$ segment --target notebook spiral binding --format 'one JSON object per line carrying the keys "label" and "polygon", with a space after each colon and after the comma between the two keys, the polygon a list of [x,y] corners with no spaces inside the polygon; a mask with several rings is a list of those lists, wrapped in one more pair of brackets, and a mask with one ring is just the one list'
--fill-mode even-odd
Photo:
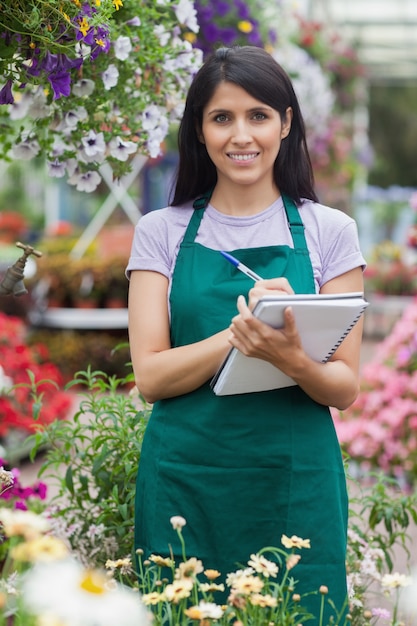
{"label": "notebook spiral binding", "polygon": [[366,303],[351,324],[346,330],[339,340],[333,347],[322,361],[322,363],[326,363],[334,353],[341,344],[345,338],[356,324],[359,320],[366,309],[368,305],[368,303]]}

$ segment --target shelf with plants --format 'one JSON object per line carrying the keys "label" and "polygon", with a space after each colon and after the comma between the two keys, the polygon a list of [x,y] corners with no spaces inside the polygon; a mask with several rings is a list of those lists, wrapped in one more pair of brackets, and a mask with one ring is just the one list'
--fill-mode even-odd
{"label": "shelf with plants", "polygon": [[87,256],[81,259],[72,259],[67,253],[45,255],[39,262],[37,272],[29,284],[32,302],[28,317],[32,325],[59,328],[86,329],[99,328],[127,328],[127,301],[128,283],[125,273],[127,258],[118,256],[101,259],[96,256]]}

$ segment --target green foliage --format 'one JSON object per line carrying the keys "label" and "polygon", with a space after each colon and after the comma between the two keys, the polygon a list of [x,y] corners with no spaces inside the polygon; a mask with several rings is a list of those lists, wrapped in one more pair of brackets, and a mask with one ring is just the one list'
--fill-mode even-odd
{"label": "green foliage", "polygon": [[393,184],[408,187],[417,187],[417,173],[415,165],[415,148],[417,141],[417,125],[415,112],[417,108],[417,88],[415,84],[397,85],[372,85],[370,90],[369,111],[370,128],[369,128],[370,140],[376,155],[375,163],[370,172],[368,183],[386,188]]}
{"label": "green foliage", "polygon": [[141,398],[120,390],[133,380],[130,374],[124,379],[109,376],[101,371],[89,370],[78,372],[69,385],[81,390],[79,408],[72,419],[55,422],[32,437],[33,445],[32,458],[42,449],[47,449],[40,475],[51,478],[56,492],[52,499],[52,515],[76,554],[85,566],[104,566],[106,560],[121,558],[131,554],[133,543],[133,531],[135,480],[142,440],[150,409],[142,403]]}

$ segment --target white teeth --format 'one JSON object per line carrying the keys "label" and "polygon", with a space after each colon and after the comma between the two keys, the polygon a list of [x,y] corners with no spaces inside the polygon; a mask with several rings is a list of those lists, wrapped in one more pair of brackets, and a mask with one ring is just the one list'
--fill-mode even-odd
{"label": "white teeth", "polygon": [[242,161],[249,160],[255,157],[256,155],[256,153],[251,153],[253,154],[229,154],[230,158],[234,159],[232,160],[237,160]]}

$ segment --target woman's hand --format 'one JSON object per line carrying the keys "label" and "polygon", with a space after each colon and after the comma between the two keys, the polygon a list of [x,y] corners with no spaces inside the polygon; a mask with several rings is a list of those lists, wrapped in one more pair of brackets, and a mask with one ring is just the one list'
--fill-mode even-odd
{"label": "woman's hand", "polygon": [[[363,319],[357,322],[327,363],[315,362],[304,352],[291,307],[287,307],[284,314],[284,328],[274,329],[256,319],[251,312],[256,301],[263,295],[277,293],[293,293],[290,285],[282,278],[265,281],[258,281],[249,294],[249,307],[242,296],[238,296],[238,314],[234,317],[229,328],[229,343],[247,356],[263,359],[275,366],[293,379],[312,399],[321,404],[344,410],[352,404],[359,392],[360,348],[362,335]],[[363,291],[363,276],[361,266],[333,279],[321,287],[320,293],[329,294]]]}
{"label": "woman's hand", "polygon": [[287,307],[284,312],[284,327],[280,329],[275,329],[254,317],[243,296],[239,296],[237,302],[239,314],[234,317],[229,328],[230,332],[229,343],[247,356],[258,358],[268,361],[285,372],[289,364],[294,358],[298,351],[303,352],[302,346],[291,307]]}
{"label": "woman's hand", "polygon": [[248,305],[250,310],[252,311],[259,299],[263,296],[268,295],[293,294],[294,292],[288,280],[284,277],[280,277],[256,282],[254,286],[248,293]]}

